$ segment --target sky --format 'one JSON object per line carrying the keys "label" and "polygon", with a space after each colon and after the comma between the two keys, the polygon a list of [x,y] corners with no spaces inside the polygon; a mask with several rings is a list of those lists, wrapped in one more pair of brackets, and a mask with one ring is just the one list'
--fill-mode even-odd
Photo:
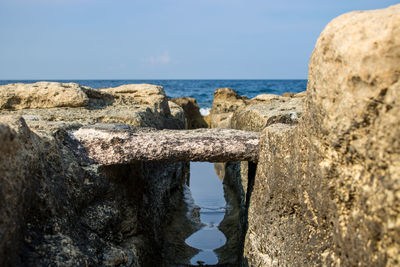
{"label": "sky", "polygon": [[400,2],[391,0],[212,0],[0,0],[0,80],[13,79],[307,79],[308,61],[319,35],[329,21],[342,14],[350,11],[383,8]]}

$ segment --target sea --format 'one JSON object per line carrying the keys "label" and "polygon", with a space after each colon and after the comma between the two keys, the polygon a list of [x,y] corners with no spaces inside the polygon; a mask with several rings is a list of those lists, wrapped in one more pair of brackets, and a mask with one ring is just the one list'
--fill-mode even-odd
{"label": "sea", "polygon": [[[91,87],[96,89],[103,88],[115,87],[126,84],[139,83],[148,83],[163,86],[166,93],[170,98],[188,96],[196,99],[199,105],[201,113],[207,116],[212,105],[213,95],[214,91],[218,88],[232,88],[240,94],[251,98],[263,93],[272,94],[282,94],[286,92],[297,93],[306,90],[307,80],[303,79],[290,79],[280,80],[276,79],[254,80],[243,80],[239,79],[229,80],[191,80],[186,80],[45,80],[47,81],[64,82],[62,83],[74,82],[82,85]],[[41,80],[0,80],[0,85],[12,83],[33,83]]]}

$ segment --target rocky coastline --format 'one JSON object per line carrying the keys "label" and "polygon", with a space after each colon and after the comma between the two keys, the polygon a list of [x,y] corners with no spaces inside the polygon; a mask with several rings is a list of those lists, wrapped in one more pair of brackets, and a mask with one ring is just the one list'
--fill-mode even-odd
{"label": "rocky coastline", "polygon": [[[32,84],[8,84],[0,88],[0,266],[165,266],[164,258],[178,253],[187,256],[195,251],[173,251],[166,257],[167,237],[175,234],[166,230],[172,217],[187,212],[182,204],[188,179],[188,162],[144,161],[136,160],[121,164],[101,164],[76,152],[82,147],[68,133],[87,127],[99,127],[103,129],[147,132],[204,128],[222,128],[256,132],[260,137],[257,163],[244,161],[215,164],[224,181],[226,201],[232,207],[220,225],[220,230],[233,239],[216,252],[227,266],[355,266],[395,266],[400,264],[400,4],[386,9],[350,13],[340,16],[329,23],[319,37],[310,60],[307,91],[296,94],[273,95],[265,94],[249,99],[226,87],[215,90],[210,116],[202,118],[195,98],[168,99],[161,85],[135,84],[97,90],[74,83],[41,82]],[[187,235],[197,228],[186,221]]]}

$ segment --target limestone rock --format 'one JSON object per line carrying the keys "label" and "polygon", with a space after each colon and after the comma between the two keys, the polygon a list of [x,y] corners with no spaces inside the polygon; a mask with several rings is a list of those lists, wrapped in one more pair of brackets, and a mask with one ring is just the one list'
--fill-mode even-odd
{"label": "limestone rock", "polygon": [[0,86],[0,110],[3,109],[15,110],[24,109],[48,108],[59,107],[84,107],[88,104],[89,100],[87,96],[83,91],[81,86],[75,83],[63,83],[65,84],[54,82],[39,82],[32,84],[27,84],[19,83]]}
{"label": "limestone rock", "polygon": [[[0,243],[0,266],[43,266],[56,265],[79,266],[89,265],[96,266],[124,263],[130,266],[160,266],[163,239],[162,235],[164,221],[168,219],[170,207],[175,205],[172,200],[177,201],[175,193],[181,191],[187,176],[184,172],[185,163],[137,162],[129,165],[108,167],[81,161],[73,153],[74,146],[70,142],[66,130],[80,128],[80,124],[56,122],[46,129],[46,122],[36,118],[38,130],[31,130],[21,117],[9,116],[0,116],[0,193],[0,229],[3,234]],[[126,128],[126,125],[108,125],[108,128],[115,130]],[[146,236],[141,235],[145,231]]]}
{"label": "limestone rock", "polygon": [[267,126],[276,123],[284,123],[293,124],[297,123],[302,114],[302,109],[305,93],[300,93],[287,96],[283,96],[271,94],[262,94],[250,99],[238,95],[233,89],[227,88],[224,88],[215,90],[213,104],[210,116],[211,124],[211,128],[231,128],[244,130],[261,132]]}
{"label": "limestone rock", "polygon": [[310,61],[306,103],[302,118],[297,126],[275,124],[268,127],[262,132],[260,157],[249,209],[249,221],[245,249],[245,256],[251,266],[305,265],[382,266],[400,265],[400,208],[400,185],[398,181],[400,174],[400,84],[400,4],[386,9],[349,13],[334,19],[321,33]]}
{"label": "limestone rock", "polygon": [[303,98],[276,97],[269,100],[264,103],[254,104],[250,104],[247,106],[236,111],[232,116],[231,123],[232,128],[244,130],[261,132],[267,126],[277,123],[296,124],[301,117],[303,105]]}
{"label": "limestone rock", "polygon": [[31,204],[35,190],[35,184],[33,183],[35,176],[40,175],[40,154],[37,152],[42,148],[38,138],[27,126],[24,120],[20,118],[11,116],[6,118],[0,118],[0,193],[0,229],[2,233],[0,241],[0,266],[10,266],[19,264],[17,255],[22,242],[22,233],[27,219],[25,211]]}
{"label": "limestone rock", "polygon": [[139,160],[152,161],[208,161],[212,162],[225,161],[257,161],[258,155],[259,133],[238,130],[220,129],[176,130],[170,130],[143,132],[131,130],[115,131],[105,130],[100,127],[82,128],[76,131],[71,131],[70,135],[73,139],[77,139],[87,151],[90,158],[95,160],[95,162],[107,165],[118,164],[128,164]]}
{"label": "limestone rock", "polygon": [[240,107],[241,107],[245,106],[247,98],[243,96],[240,96],[237,92],[230,88],[218,88],[214,93],[213,103],[212,108],[213,112],[218,113],[234,112],[236,110]]}
{"label": "limestone rock", "polygon": [[110,88],[100,89],[100,91],[108,93],[118,97],[120,103],[126,103],[139,105],[150,106],[157,112],[163,115],[169,115],[170,113],[168,103],[168,99],[166,95],[162,86],[153,85],[149,84],[130,84],[126,85],[122,85],[114,88]]}
{"label": "limestone rock", "polygon": [[260,94],[255,97],[250,99],[250,100],[254,102],[258,101],[264,103],[268,103],[272,101],[277,100],[286,99],[286,97],[278,95],[272,94]]}
{"label": "limestone rock", "polygon": [[314,248],[323,243],[327,245],[322,238],[319,229],[315,229],[314,225],[303,222],[303,217],[308,217],[310,212],[305,204],[301,203],[302,195],[301,189],[297,189],[299,181],[297,170],[301,167],[301,163],[297,162],[299,153],[296,140],[298,126],[277,123],[264,129],[260,143],[260,156],[253,188],[249,193],[251,197],[248,210],[248,229],[245,240],[244,253],[246,266],[276,266],[280,265],[295,266],[307,265],[311,262],[315,262],[323,252]]}
{"label": "limestone rock", "polygon": [[239,95],[237,92],[230,88],[220,88],[215,91],[213,101],[211,112],[211,128],[231,128],[231,124],[230,121],[234,111],[238,109],[246,106],[246,102],[247,98]]}
{"label": "limestone rock", "polygon": [[202,115],[200,113],[199,107],[195,98],[187,97],[184,97],[180,98],[173,98],[170,100],[180,106],[184,110],[187,121],[188,127],[188,129],[207,128],[208,126]]}
{"label": "limestone rock", "polygon": [[184,122],[184,127],[181,128],[187,129],[188,128],[187,123],[187,118],[185,113],[182,107],[178,105],[172,101],[168,101],[169,108],[171,113],[171,116],[177,120],[177,121]]}
{"label": "limestone rock", "polygon": [[[15,115],[23,116],[29,124],[32,117],[36,122],[38,118],[45,121],[53,121],[73,122],[83,124],[106,123],[122,123],[133,126],[152,127],[160,129],[166,128],[173,129],[178,129],[184,127],[185,123],[179,116],[172,116],[168,104],[168,100],[162,87],[150,85],[128,85],[107,89],[97,90],[87,87],[80,87],[76,84],[72,84],[79,87],[86,98],[85,106],[77,107],[63,107],[60,102],[51,107],[43,106],[40,108],[17,110],[12,110],[0,109],[0,114]],[[66,88],[71,84],[47,83],[49,91],[55,91],[61,88]],[[22,84],[5,86],[13,92]],[[30,88],[34,85],[24,85],[24,87]]]}
{"label": "limestone rock", "polygon": [[[162,232],[171,210],[186,180],[186,163],[136,162],[122,166],[104,166],[96,164],[86,158],[79,158],[72,152],[76,147],[70,141],[66,131],[78,129],[85,125],[97,123],[116,122],[121,124],[107,124],[109,128],[115,130],[129,128],[129,126],[148,126],[161,129],[166,128],[182,129],[185,124],[184,111],[175,104],[172,112],[163,104],[168,102],[162,88],[145,88],[138,93],[131,91],[96,90],[86,87],[78,86],[86,98],[83,106],[60,106],[60,100],[52,107],[48,108],[39,101],[24,100],[25,110],[14,105],[12,109],[0,109],[0,193],[0,231],[2,235],[0,242],[0,266],[11,266],[61,266],[98,266],[118,264],[125,264],[131,266],[160,266],[163,240]],[[60,86],[67,91],[68,84],[48,83],[50,91]],[[12,91],[20,85],[9,85],[9,89]],[[41,103],[36,106],[31,103]]]}

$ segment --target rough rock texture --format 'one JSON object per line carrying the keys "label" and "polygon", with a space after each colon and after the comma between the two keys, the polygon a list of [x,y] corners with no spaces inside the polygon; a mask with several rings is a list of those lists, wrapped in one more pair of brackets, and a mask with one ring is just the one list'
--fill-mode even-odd
{"label": "rough rock texture", "polygon": [[224,195],[226,202],[226,212],[223,219],[218,227],[224,234],[227,238],[227,241],[225,245],[215,250],[220,262],[229,263],[233,266],[238,266],[241,260],[241,255],[243,244],[242,240],[243,226],[245,225],[243,220],[244,218],[244,202],[243,191],[239,191],[241,187],[237,184],[240,180],[240,165],[235,162],[227,162],[223,163],[214,163],[216,172],[219,178],[223,181],[224,191]]}
{"label": "rough rock texture", "polygon": [[[46,108],[47,102],[40,102],[30,99],[25,101],[25,105],[36,109],[13,110],[9,107],[0,110],[0,229],[0,266],[160,266],[162,262],[163,229],[174,207],[180,202],[184,184],[186,180],[186,163],[139,162],[123,165],[104,166],[91,162],[86,158],[77,158],[74,152],[78,144],[68,136],[67,131],[78,129],[84,125],[100,122],[114,122],[126,124],[103,124],[106,128],[114,130],[131,128],[127,125],[147,125],[159,128],[181,128],[185,125],[183,109],[175,105],[171,113],[165,94],[158,89],[144,87],[138,96],[130,91],[125,95],[119,91],[108,93],[76,85],[88,99],[82,107],[68,107]],[[64,88],[66,84],[48,83],[50,92],[55,88]],[[54,96],[50,93],[45,98]],[[151,95],[145,102],[146,95]]]}
{"label": "rough rock texture", "polygon": [[238,95],[233,89],[227,88],[222,88],[215,91],[213,103],[210,115],[211,128],[230,128],[244,130],[261,132],[265,127],[275,123],[288,123],[295,124],[301,116],[304,97],[304,93],[293,94],[289,96],[284,96],[269,94],[261,94],[251,99]]}
{"label": "rough rock texture", "polygon": [[209,127],[200,112],[199,107],[195,98],[189,97],[183,97],[181,98],[173,98],[170,100],[180,106],[184,110],[187,121],[188,129],[207,128]]}
{"label": "rough rock texture", "polygon": [[318,40],[310,61],[306,105],[299,126],[277,124],[271,125],[263,131],[260,143],[261,150],[257,173],[248,211],[248,229],[246,237],[245,254],[248,266],[259,266],[339,265],[348,266],[392,266],[400,264],[400,126],[400,80],[400,5],[385,9],[345,14],[333,20],[325,29]]}
{"label": "rough rock texture", "polygon": [[118,97],[120,101],[118,102],[124,102],[130,104],[142,105],[147,106],[151,106],[155,111],[164,115],[169,115],[170,113],[168,105],[168,99],[166,95],[162,86],[158,86],[149,84],[130,84],[112,88],[99,89],[100,91],[111,94]]}
{"label": "rough rock texture", "polygon": [[[1,219],[0,228],[3,234],[0,245],[0,265],[11,266],[22,264],[29,266],[39,266],[58,265],[67,266],[96,265],[115,266],[121,264],[125,266],[155,266],[161,264],[162,228],[170,210],[175,206],[185,181],[184,163],[138,162],[128,165],[102,166],[77,159],[73,152],[75,145],[68,136],[66,130],[72,127],[68,124],[61,124],[45,130],[30,130],[22,118],[2,116],[0,124],[0,133],[2,137],[0,164],[1,177],[0,182]],[[108,126],[117,129],[124,126]]]}
{"label": "rough rock texture", "polygon": [[231,128],[230,121],[234,111],[238,109],[246,106],[246,102],[247,98],[243,96],[241,96],[231,88],[220,88],[215,91],[213,101],[211,112],[210,110],[211,123],[210,128]]}
{"label": "rough rock texture", "polygon": [[255,104],[251,104],[243,108],[238,110],[233,114],[231,122],[231,128],[237,129],[261,132],[266,127],[275,123],[296,124],[301,116],[303,103],[303,98],[297,98],[279,97],[279,96],[268,101],[264,101],[264,103]]}
{"label": "rough rock texture", "polygon": [[32,201],[35,190],[32,180],[36,177],[40,175],[40,156],[38,152],[41,148],[38,145],[37,141],[38,137],[29,130],[24,120],[16,118],[12,119],[9,124],[4,124],[4,119],[0,119],[0,154],[0,172],[2,176],[0,180],[0,201],[1,205],[0,212],[0,230],[1,234],[0,245],[0,265],[13,264],[18,263],[13,261],[18,256],[18,250],[22,243],[22,230],[24,227],[26,219],[24,212]]}
{"label": "rough rock texture", "polygon": [[25,109],[63,107],[83,107],[87,105],[89,101],[88,97],[83,91],[83,87],[75,83],[70,83],[40,82],[32,84],[22,84],[24,83],[11,84],[0,86],[0,109],[10,109],[12,110]]}
{"label": "rough rock texture", "polygon": [[168,101],[169,108],[172,116],[174,119],[180,122],[184,122],[183,129],[187,129],[188,128],[187,123],[187,121],[185,113],[181,107],[175,103],[171,101]]}
{"label": "rough rock texture", "polygon": [[[32,120],[76,122],[83,124],[106,123],[121,123],[133,126],[150,127],[161,129],[183,129],[186,123],[180,119],[179,111],[175,110],[174,114],[171,114],[169,107],[168,99],[162,87],[153,85],[127,85],[114,88],[95,90],[88,87],[83,87],[73,83],[66,84],[51,82],[38,84],[47,84],[47,91],[42,90],[41,101],[36,100],[36,98],[24,98],[24,107],[32,109],[15,110],[14,106],[9,104],[0,105],[0,114],[17,114],[23,116],[27,121]],[[78,88],[86,101],[79,106],[70,104],[66,106],[70,94],[64,93],[66,99],[59,97],[54,98],[53,96],[57,90],[72,91],[69,87],[74,88]],[[25,85],[17,84],[6,85],[0,92],[17,91],[22,95],[34,95],[38,83]],[[45,101],[50,101],[51,106]],[[49,91],[48,95],[44,94]],[[55,102],[61,99],[60,102]]]}
{"label": "rough rock texture", "polygon": [[124,130],[118,131],[112,131],[99,128],[80,128],[79,130],[70,132],[71,137],[76,138],[87,151],[89,157],[98,163],[109,165],[114,164],[127,164],[138,160],[191,161],[208,161],[212,162],[225,161],[257,161],[258,155],[259,133],[246,131],[223,129],[207,129],[189,130],[185,131],[181,130],[173,130],[153,131],[145,132]]}

